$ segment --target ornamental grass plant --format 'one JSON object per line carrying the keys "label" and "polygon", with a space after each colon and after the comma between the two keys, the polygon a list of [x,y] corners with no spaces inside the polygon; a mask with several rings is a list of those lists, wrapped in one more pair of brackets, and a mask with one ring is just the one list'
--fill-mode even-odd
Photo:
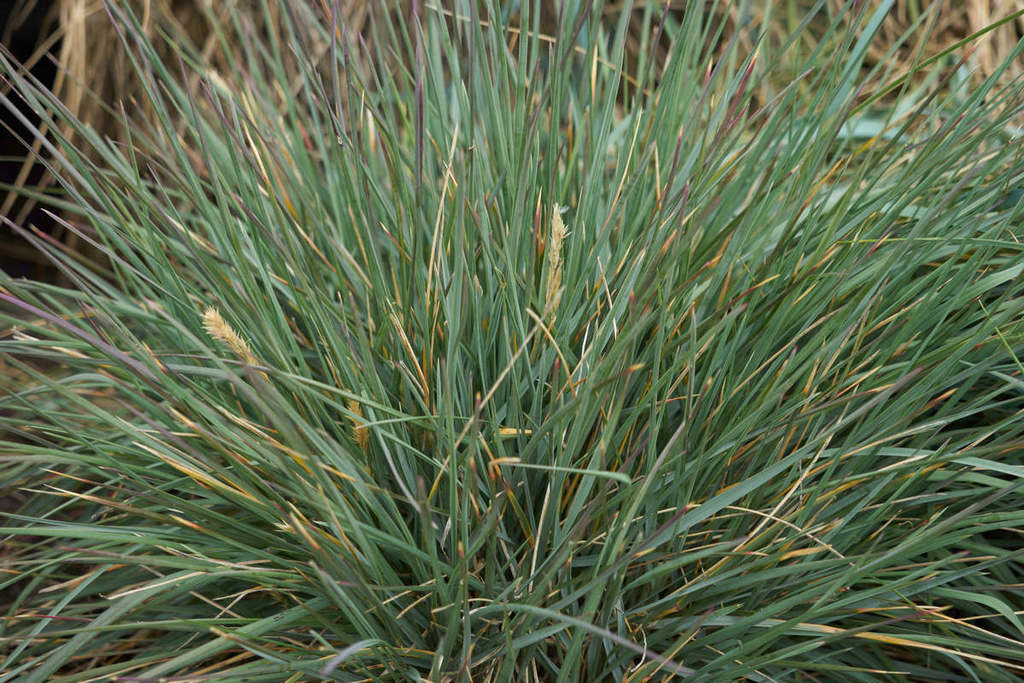
{"label": "ornamental grass plant", "polygon": [[[535,3],[415,1],[356,34],[339,21],[341,2],[267,2],[216,16],[217,68],[207,53],[144,27],[123,2],[105,8],[132,62],[146,100],[107,103],[124,128],[123,142],[99,135],[8,57],[0,57],[8,109],[20,98],[44,119],[34,130],[61,191],[23,189],[102,256],[92,260],[9,220],[60,268],[71,286],[1,279],[0,480],[9,502],[0,518],[0,681],[637,681],[689,676],[703,681],[1019,680],[1024,672],[1024,507],[1024,246],[1023,83],[1008,74],[1024,43],[988,75],[972,72],[971,48],[1015,14],[929,57],[888,58],[925,43],[935,12],[926,10],[888,54],[865,59],[892,2],[820,3],[789,35],[749,26],[752,48],[723,29],[752,15],[750,2],[713,13],[697,2],[669,12],[662,3],[565,2],[550,30]],[[759,2],[757,21],[772,22],[772,2]]]}

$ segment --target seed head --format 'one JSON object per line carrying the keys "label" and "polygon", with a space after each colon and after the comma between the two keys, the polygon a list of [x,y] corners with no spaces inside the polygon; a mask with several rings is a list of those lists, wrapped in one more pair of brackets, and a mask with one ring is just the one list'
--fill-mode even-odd
{"label": "seed head", "polygon": [[259,365],[259,362],[244,339],[226,322],[216,308],[208,307],[203,316],[203,327],[210,336],[224,344],[239,358],[250,365]]}
{"label": "seed head", "polygon": [[363,419],[364,414],[360,404],[356,399],[349,399],[347,402],[347,408],[355,415],[349,419],[352,423],[353,435],[357,444],[361,450],[365,451],[367,449],[369,436],[365,422]]}
{"label": "seed head", "polygon": [[561,284],[563,261],[561,252],[564,239],[569,235],[561,218],[561,208],[556,203],[553,207],[550,238],[547,251],[548,269],[548,276],[545,294],[545,314],[552,314],[559,304],[562,292]]}

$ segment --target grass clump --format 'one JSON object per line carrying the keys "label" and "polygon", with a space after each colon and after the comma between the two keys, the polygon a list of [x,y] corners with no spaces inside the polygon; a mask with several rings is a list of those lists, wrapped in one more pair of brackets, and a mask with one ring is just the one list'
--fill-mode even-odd
{"label": "grass clump", "polygon": [[[996,89],[1001,70],[970,91],[957,85],[968,63],[960,47],[902,70],[886,59],[861,68],[887,6],[850,2],[789,80],[775,73],[799,38],[745,52],[697,2],[680,15],[646,3],[609,16],[597,1],[564,12],[553,35],[541,34],[537,7],[464,2],[451,11],[423,2],[376,24],[372,35],[350,35],[327,3],[282,3],[261,26],[239,12],[216,24],[222,70],[182,43],[169,63],[119,2],[107,7],[145,88],[147,118],[118,103],[128,142],[102,139],[7,59],[3,75],[54,131],[41,143],[64,191],[37,196],[105,259],[90,263],[18,225],[62,269],[74,287],[4,279],[2,358],[28,380],[7,381],[0,405],[3,481],[18,506],[3,516],[3,680],[475,680],[820,679],[1016,680],[1024,670],[1021,579],[1024,305],[1018,81]],[[670,43],[667,60],[643,60],[624,73],[626,30],[639,12],[652,48]]]}

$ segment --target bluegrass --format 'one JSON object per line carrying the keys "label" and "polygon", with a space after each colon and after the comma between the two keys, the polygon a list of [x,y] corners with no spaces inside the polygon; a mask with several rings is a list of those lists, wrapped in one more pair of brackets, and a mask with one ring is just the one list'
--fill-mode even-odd
{"label": "bluegrass", "polygon": [[[1021,50],[969,89],[969,42],[911,63],[864,60],[889,4],[849,3],[808,50],[799,32],[746,49],[695,2],[680,15],[646,3],[615,15],[585,2],[544,35],[537,7],[418,2],[355,36],[333,18],[331,3],[290,3],[263,26],[236,12],[217,26],[223,70],[181,42],[167,61],[121,2],[107,8],[145,88],[145,107],[116,103],[128,142],[103,139],[5,57],[4,80],[50,124],[42,147],[63,191],[35,197],[104,257],[91,262],[16,224],[65,273],[72,287],[3,279],[3,361],[27,380],[6,380],[0,403],[2,481],[19,505],[3,515],[1,680],[358,680],[629,681],[691,675],[701,680],[1018,680],[1024,671],[1021,576],[1024,315],[1019,80],[995,87]],[[641,56],[669,44],[668,57],[624,64],[634,14],[642,14]]]}

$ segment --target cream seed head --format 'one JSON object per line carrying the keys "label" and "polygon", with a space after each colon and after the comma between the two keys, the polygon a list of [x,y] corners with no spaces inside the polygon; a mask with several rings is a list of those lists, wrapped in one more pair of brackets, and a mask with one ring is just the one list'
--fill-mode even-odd
{"label": "cream seed head", "polygon": [[203,315],[203,327],[210,336],[227,346],[238,358],[251,365],[259,365],[259,362],[244,339],[226,322],[216,308],[208,307]]}
{"label": "cream seed head", "polygon": [[548,275],[545,293],[545,314],[552,314],[558,306],[561,296],[561,285],[563,261],[561,252],[564,240],[569,234],[561,218],[562,207],[554,204],[547,255],[548,263]]}
{"label": "cream seed head", "polygon": [[369,436],[365,422],[363,419],[364,414],[360,404],[356,399],[349,399],[347,402],[347,407],[354,414],[350,418],[352,425],[353,435],[358,446],[363,451],[367,450]]}

